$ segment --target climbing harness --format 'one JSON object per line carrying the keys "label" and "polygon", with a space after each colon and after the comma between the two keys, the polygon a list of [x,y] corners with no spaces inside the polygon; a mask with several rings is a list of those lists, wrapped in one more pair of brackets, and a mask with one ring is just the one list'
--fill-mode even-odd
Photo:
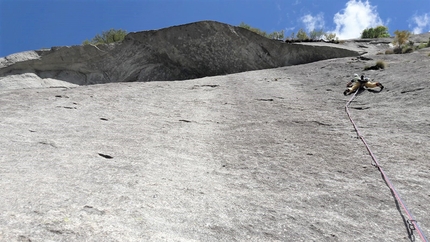
{"label": "climbing harness", "polygon": [[349,119],[354,127],[358,137],[363,143],[372,159],[372,165],[376,167],[380,172],[384,180],[394,196],[398,203],[400,204],[407,215],[408,219],[407,221],[409,230],[411,231],[411,236],[415,229],[423,242],[429,242],[422,231],[417,222],[409,211],[392,184],[380,165],[377,160],[366,141],[359,131],[357,126],[351,117],[349,110],[349,106],[350,104],[356,96],[360,88],[358,88],[350,99],[345,105],[345,109]]}

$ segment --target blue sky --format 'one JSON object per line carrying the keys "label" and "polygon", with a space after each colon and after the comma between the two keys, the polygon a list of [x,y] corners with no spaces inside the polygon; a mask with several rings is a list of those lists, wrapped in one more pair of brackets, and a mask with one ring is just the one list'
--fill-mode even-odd
{"label": "blue sky", "polygon": [[313,29],[322,29],[327,32],[335,32],[340,39],[346,39],[359,37],[363,29],[380,25],[387,26],[391,35],[396,30],[408,30],[415,33],[430,32],[430,0],[250,0],[0,0],[0,57],[27,50],[33,50],[55,46],[77,45],[101,32],[112,28],[121,29],[132,32],[158,29],[203,20],[213,20],[237,26],[242,22],[270,33],[271,32],[285,30],[285,36],[289,36],[300,29],[304,29],[308,32]]}

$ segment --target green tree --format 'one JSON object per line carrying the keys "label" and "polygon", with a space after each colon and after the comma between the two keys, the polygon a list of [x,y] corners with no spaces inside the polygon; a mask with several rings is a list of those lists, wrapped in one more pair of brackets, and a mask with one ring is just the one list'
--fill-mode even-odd
{"label": "green tree", "polygon": [[279,31],[275,31],[269,34],[268,33],[257,28],[252,27],[249,25],[243,22],[238,26],[247,29],[258,34],[267,38],[273,39],[282,40],[285,38],[284,35],[284,30]]}
{"label": "green tree", "polygon": [[375,29],[375,33],[378,39],[379,38],[386,38],[391,37],[388,31],[388,28],[385,26],[377,26]]}
{"label": "green tree", "polygon": [[269,36],[266,32],[261,30],[257,28],[252,27],[249,25],[243,22],[238,26],[246,29],[247,29],[258,34],[268,38]]}
{"label": "green tree", "polygon": [[383,38],[390,37],[390,35],[388,32],[388,28],[384,26],[381,25],[374,28],[368,28],[364,30],[363,31],[361,36],[362,40],[364,38]]}
{"label": "green tree", "polygon": [[290,35],[290,37],[287,37],[291,40],[294,40],[296,35],[295,34],[293,31]]}
{"label": "green tree", "polygon": [[398,46],[400,48],[407,42],[411,34],[409,31],[404,30],[402,31],[396,30],[394,33],[395,37],[394,38],[393,44]]}
{"label": "green tree", "polygon": [[324,33],[323,29],[318,29],[320,30],[315,29],[313,30],[309,33],[309,35],[310,39],[314,40],[318,40],[322,38],[321,37],[325,34]]}
{"label": "green tree", "polygon": [[301,40],[305,40],[309,39],[309,38],[306,32],[302,29],[300,29],[297,34],[297,36],[296,34],[297,39]]}
{"label": "green tree", "polygon": [[268,35],[269,38],[279,40],[283,40],[285,38],[284,35],[284,30],[280,31],[277,31],[273,32]]}
{"label": "green tree", "polygon": [[336,39],[337,39],[336,34],[337,33],[325,33],[324,36],[325,37],[327,41],[332,41]]}
{"label": "green tree", "polygon": [[95,44],[93,45],[102,44],[107,44],[122,41],[125,37],[127,34],[128,33],[124,30],[118,29],[120,30],[113,29],[111,29],[107,31],[104,31],[100,34],[98,34],[93,38],[94,39],[82,41],[84,45],[89,44]]}
{"label": "green tree", "polygon": [[363,30],[361,37],[362,39],[367,38],[374,38],[370,36],[373,36],[373,28],[369,28],[371,29],[367,29]]}

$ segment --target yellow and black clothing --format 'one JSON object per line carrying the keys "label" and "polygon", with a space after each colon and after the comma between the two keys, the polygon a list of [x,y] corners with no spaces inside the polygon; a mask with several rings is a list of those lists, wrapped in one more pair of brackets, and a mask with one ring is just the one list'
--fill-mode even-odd
{"label": "yellow and black clothing", "polygon": [[348,95],[354,93],[357,89],[362,87],[371,88],[380,87],[382,92],[383,86],[378,82],[373,82],[366,78],[362,75],[360,79],[356,73],[354,76],[354,79],[350,81],[347,85],[349,88],[344,91],[344,95]]}

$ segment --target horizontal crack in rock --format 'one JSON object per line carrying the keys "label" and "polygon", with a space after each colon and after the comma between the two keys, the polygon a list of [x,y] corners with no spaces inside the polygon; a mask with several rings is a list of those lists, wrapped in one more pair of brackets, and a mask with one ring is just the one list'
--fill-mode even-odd
{"label": "horizontal crack in rock", "polygon": [[98,153],[98,155],[107,159],[112,159],[113,157],[112,156],[100,153]]}

